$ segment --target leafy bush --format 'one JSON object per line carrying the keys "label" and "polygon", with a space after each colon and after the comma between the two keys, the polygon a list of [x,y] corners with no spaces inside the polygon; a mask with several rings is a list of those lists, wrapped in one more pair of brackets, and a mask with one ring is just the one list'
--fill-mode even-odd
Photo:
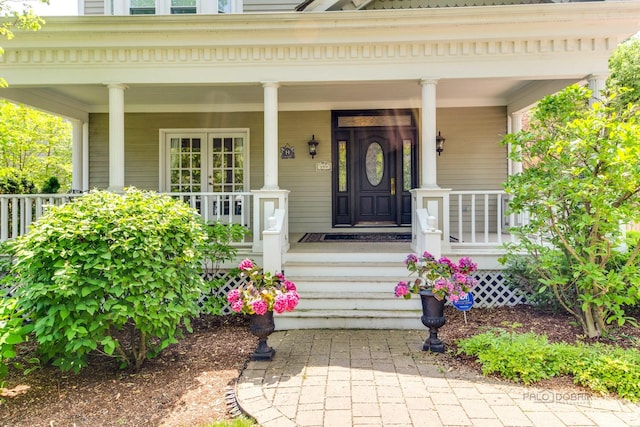
{"label": "leafy bush", "polygon": [[2,297],[0,300],[0,380],[6,376],[8,369],[7,362],[16,356],[15,346],[26,341],[29,334],[33,330],[33,325],[29,324],[25,324],[23,314],[17,305],[17,299],[9,297]]}
{"label": "leafy bush", "polygon": [[87,355],[95,350],[116,358],[122,366],[140,367],[145,359],[153,357],[181,336],[181,323],[190,331],[190,319],[199,313],[197,300],[205,289],[201,275],[201,262],[207,239],[206,225],[197,213],[185,204],[167,196],[133,189],[122,195],[105,192],[94,192],[67,205],[52,208],[33,225],[29,233],[15,240],[10,246],[16,261],[12,270],[19,285],[16,294],[21,308],[32,321],[39,353],[61,369],[79,371],[87,362]]}
{"label": "leafy bush", "polygon": [[558,312],[563,310],[563,308],[554,295],[553,290],[543,285],[541,281],[542,277],[539,273],[538,267],[535,265],[536,259],[530,256],[510,253],[498,259],[504,266],[505,283],[513,290],[524,295],[527,302],[543,309],[548,309],[554,312]]}
{"label": "leafy bush", "polygon": [[45,182],[43,186],[42,185],[41,193],[46,194],[53,194],[57,193],[60,188],[60,184],[58,178],[56,177],[49,177]]}
{"label": "leafy bush", "polygon": [[232,246],[232,242],[238,242],[242,240],[247,232],[246,228],[237,224],[229,225],[217,222],[207,227],[209,237],[205,253],[205,270],[213,277],[205,283],[207,288],[205,297],[201,303],[202,312],[211,315],[224,315],[223,309],[228,305],[226,297],[227,292],[224,288],[228,277],[238,276],[239,272],[236,266],[229,270],[226,275],[219,273],[223,263],[234,259],[238,249]]}
{"label": "leafy bush", "polygon": [[559,375],[569,375],[574,378],[574,382],[588,387],[600,393],[616,393],[621,397],[633,401],[640,401],[640,353],[635,348],[625,349],[598,344],[592,345],[559,343],[549,344],[546,337],[532,333],[520,334],[494,330],[458,341],[459,353],[475,356],[482,365],[484,375],[495,373],[514,381],[522,380],[526,384]]}
{"label": "leafy bush", "polygon": [[0,194],[33,194],[37,191],[35,184],[29,179],[25,173],[13,168],[4,168],[0,170]]}

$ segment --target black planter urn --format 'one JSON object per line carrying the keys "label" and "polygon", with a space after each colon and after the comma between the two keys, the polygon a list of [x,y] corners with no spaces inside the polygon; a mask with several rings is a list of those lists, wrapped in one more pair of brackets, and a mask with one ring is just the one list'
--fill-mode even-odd
{"label": "black planter urn", "polygon": [[250,332],[259,338],[258,345],[251,357],[251,360],[258,361],[271,361],[275,353],[275,350],[267,345],[267,339],[270,334],[274,332],[275,328],[273,313],[273,311],[268,311],[263,315],[254,314],[250,316]]}
{"label": "black planter urn", "polygon": [[444,316],[444,310],[445,300],[440,300],[436,299],[431,290],[422,290],[419,292],[421,299],[423,315],[421,317],[422,324],[429,328],[429,336],[423,346],[423,350],[440,353],[444,353],[444,344],[437,336],[438,329],[446,323],[446,319]]}

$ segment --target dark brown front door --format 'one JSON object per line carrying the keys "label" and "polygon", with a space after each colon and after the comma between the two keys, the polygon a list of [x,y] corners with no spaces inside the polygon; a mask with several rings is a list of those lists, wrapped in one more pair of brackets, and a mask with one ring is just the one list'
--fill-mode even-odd
{"label": "dark brown front door", "polygon": [[358,225],[380,225],[393,224],[397,223],[396,154],[396,148],[388,133],[380,130],[359,130],[354,132],[355,151],[352,168],[355,172],[355,220]]}
{"label": "dark brown front door", "polygon": [[333,161],[333,226],[394,226],[409,225],[411,221],[411,197],[410,190],[416,186],[417,180],[416,130],[414,125],[413,114],[410,110],[373,110],[369,111],[334,111],[333,116],[333,145],[332,149]]}

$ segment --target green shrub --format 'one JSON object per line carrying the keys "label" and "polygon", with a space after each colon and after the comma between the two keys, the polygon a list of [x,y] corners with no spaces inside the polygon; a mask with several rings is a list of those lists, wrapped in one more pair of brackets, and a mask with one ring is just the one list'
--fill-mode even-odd
{"label": "green shrub", "polygon": [[45,182],[43,186],[42,185],[41,193],[46,194],[53,194],[57,193],[60,188],[60,184],[58,178],[56,177],[49,177]]}
{"label": "green shrub", "polygon": [[25,324],[23,314],[17,305],[17,299],[10,297],[0,297],[0,380],[6,376],[8,369],[7,363],[16,356],[15,346],[26,341],[29,334],[33,330],[33,325],[29,324]]}
{"label": "green shrub", "polygon": [[18,170],[13,168],[2,168],[0,171],[0,194],[31,194],[36,193],[36,186],[27,176],[24,172]]}
{"label": "green shrub", "polygon": [[536,259],[530,256],[510,253],[498,259],[504,266],[505,283],[514,291],[524,296],[527,302],[532,304],[541,309],[548,309],[554,312],[561,312],[563,308],[555,296],[552,289],[543,285],[541,281],[542,277],[539,272],[539,266],[536,265]]}
{"label": "green shrub", "polygon": [[201,308],[203,313],[211,315],[224,315],[224,309],[228,304],[226,297],[227,293],[224,286],[227,282],[228,277],[238,276],[238,269],[235,267],[229,270],[226,275],[219,273],[223,262],[234,260],[237,250],[232,244],[232,242],[241,242],[247,232],[246,228],[237,224],[229,225],[217,222],[207,227],[209,237],[205,251],[205,270],[212,278],[206,281],[207,290],[206,294],[201,303]]}
{"label": "green shrub", "polygon": [[600,393],[617,393],[619,397],[634,401],[640,400],[640,353],[635,348],[625,349],[598,344],[593,345],[560,343],[550,344],[545,337],[531,333],[517,334],[494,330],[458,341],[459,353],[475,356],[482,365],[483,374],[496,373],[515,382],[521,380],[526,384],[559,375],[571,375],[575,383],[580,384]]}
{"label": "green shrub", "polygon": [[201,264],[207,236],[205,224],[197,213],[185,204],[167,196],[133,189],[122,195],[97,191],[64,206],[52,208],[33,225],[29,233],[15,240],[10,246],[16,261],[12,270],[19,285],[16,295],[22,310],[32,320],[39,353],[61,369],[79,371],[87,362],[87,355],[95,351],[116,358],[122,366],[140,367],[145,359],[153,357],[181,336],[181,323],[190,331],[190,319],[199,314],[198,299],[204,290]]}

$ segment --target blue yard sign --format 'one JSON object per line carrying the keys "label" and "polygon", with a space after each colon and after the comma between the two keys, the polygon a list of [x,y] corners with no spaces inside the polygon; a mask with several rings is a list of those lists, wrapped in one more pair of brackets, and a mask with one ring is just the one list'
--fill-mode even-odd
{"label": "blue yard sign", "polygon": [[451,303],[457,309],[461,311],[467,311],[471,309],[474,303],[473,297],[472,293],[467,293],[466,297],[458,299],[460,300]]}

